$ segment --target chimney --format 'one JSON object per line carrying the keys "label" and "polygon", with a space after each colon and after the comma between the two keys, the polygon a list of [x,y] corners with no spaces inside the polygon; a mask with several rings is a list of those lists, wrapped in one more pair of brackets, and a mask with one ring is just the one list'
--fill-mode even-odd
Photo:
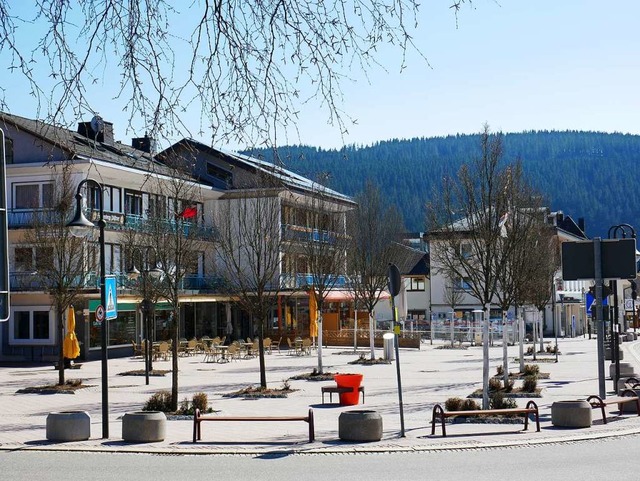
{"label": "chimney", "polygon": [[564,215],[562,211],[558,211],[556,215],[557,219],[557,224],[558,224],[562,223],[564,219]]}
{"label": "chimney", "polygon": [[78,125],[78,133],[92,140],[103,143],[112,145],[114,141],[113,128],[113,123],[104,121],[104,127],[102,132],[94,132],[90,122],[80,122]]}
{"label": "chimney", "polygon": [[151,153],[152,140],[146,133],[145,136],[140,138],[132,138],[131,144],[133,148],[143,151],[147,153]]}

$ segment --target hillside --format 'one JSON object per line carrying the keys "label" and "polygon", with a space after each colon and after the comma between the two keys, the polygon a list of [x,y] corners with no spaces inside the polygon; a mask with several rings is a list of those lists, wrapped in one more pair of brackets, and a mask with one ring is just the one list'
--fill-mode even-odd
{"label": "hillside", "polygon": [[[640,175],[636,167],[640,162],[640,136],[627,134],[571,131],[534,131],[504,134],[505,155],[504,162],[520,158],[532,182],[549,200],[550,208],[561,210],[575,218],[584,217],[588,235],[606,237],[610,226],[625,222],[640,229],[640,211],[635,191],[640,182]],[[479,139],[478,135],[457,135],[433,138],[395,139],[363,147],[351,146],[338,150],[328,150],[307,146],[285,146],[278,150],[280,160],[286,168],[313,179],[320,174],[329,174],[329,187],[352,196],[362,189],[367,179],[379,184],[389,201],[398,205],[404,214],[407,229],[411,231],[424,231],[424,203],[432,195],[437,195],[443,175],[455,174],[462,163],[479,154]],[[273,161],[272,151],[247,152]]]}

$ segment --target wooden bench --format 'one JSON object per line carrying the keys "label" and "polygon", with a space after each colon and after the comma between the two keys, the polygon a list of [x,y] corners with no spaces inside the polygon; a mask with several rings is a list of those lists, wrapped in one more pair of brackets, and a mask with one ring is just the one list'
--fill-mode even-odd
{"label": "wooden bench", "polygon": [[431,422],[432,426],[431,436],[435,434],[436,424],[437,420],[441,422],[442,432],[443,437],[446,437],[445,419],[450,417],[463,416],[503,415],[524,414],[524,430],[528,429],[529,414],[534,414],[537,429],[535,430],[540,433],[540,427],[538,407],[534,401],[528,401],[526,408],[508,408],[500,409],[478,410],[456,411],[445,411],[440,404],[436,404],[433,409],[432,420]]}
{"label": "wooden bench", "polygon": [[[324,398],[325,393],[329,393],[330,397],[330,403],[332,403],[332,394],[335,393],[341,394],[342,393],[348,393],[353,392],[353,388],[349,387],[328,386],[324,386],[321,388],[322,396],[322,404],[325,404],[325,396]],[[362,395],[362,402],[364,405],[365,399],[365,391],[364,386],[359,386],[358,390]]]}
{"label": "wooden bench", "polygon": [[268,417],[264,416],[258,417],[247,417],[229,416],[231,417],[208,415],[202,415],[199,409],[196,409],[194,415],[193,438],[194,443],[201,439],[201,422],[206,421],[229,422],[235,421],[240,422],[246,421],[251,422],[270,422],[303,421],[309,424],[309,442],[313,442],[315,438],[315,432],[313,412],[310,408],[307,416],[276,416]]}
{"label": "wooden bench", "polygon": [[604,424],[608,423],[605,411],[605,406],[613,404],[618,404],[618,409],[622,412],[622,404],[630,402],[635,402],[638,415],[640,417],[640,399],[632,389],[625,389],[621,391],[620,395],[603,399],[597,395],[588,396],[587,401],[591,404],[592,408],[600,408],[601,410]]}

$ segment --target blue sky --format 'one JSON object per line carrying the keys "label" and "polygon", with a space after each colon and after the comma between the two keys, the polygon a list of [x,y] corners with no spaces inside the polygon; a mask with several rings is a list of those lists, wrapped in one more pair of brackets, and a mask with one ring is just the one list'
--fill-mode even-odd
{"label": "blue sky", "polygon": [[[452,0],[424,0],[421,5],[420,24],[414,33],[416,42],[429,64],[414,53],[409,54],[407,68],[401,73],[397,49],[382,49],[379,59],[386,69],[374,68],[366,76],[356,73],[352,81],[343,84],[344,102],[341,108],[358,121],[344,137],[326,122],[326,115],[315,105],[302,108],[298,126],[300,137],[290,133],[287,143],[301,143],[328,148],[349,144],[364,145],[393,138],[424,137],[478,132],[486,121],[494,131],[509,132],[546,129],[595,130],[609,132],[640,133],[640,34],[640,2],[633,0],[610,2],[599,0],[474,0],[472,7],[463,7],[456,18],[449,6]],[[104,84],[96,87],[96,109],[105,119],[114,123],[116,138],[124,140],[145,133],[125,131],[127,116],[108,93],[117,79],[105,79]],[[32,118],[35,114],[23,82],[14,75],[5,75],[1,84],[6,90],[12,113]]]}

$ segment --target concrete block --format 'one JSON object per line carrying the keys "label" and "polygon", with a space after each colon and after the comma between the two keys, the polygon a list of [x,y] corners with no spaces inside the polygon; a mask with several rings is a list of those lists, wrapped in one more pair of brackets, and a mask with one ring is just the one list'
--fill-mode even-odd
{"label": "concrete block", "polygon": [[557,401],[553,403],[551,408],[552,418],[552,425],[560,427],[581,428],[590,427],[592,422],[592,406],[585,400],[577,400],[573,401]]}
{"label": "concrete block", "polygon": [[382,437],[383,427],[381,415],[378,412],[369,410],[354,410],[341,413],[339,417],[339,438],[344,441],[368,442],[373,441],[379,441]]}
{"label": "concrete block", "polygon": [[122,419],[122,436],[124,441],[133,442],[158,442],[164,440],[166,431],[166,416],[163,412],[157,411],[139,411],[125,414]]}
{"label": "concrete block", "polygon": [[64,442],[71,441],[81,441],[89,439],[90,435],[90,415],[85,411],[67,411],[65,412],[53,412],[48,415],[46,421],[46,436],[47,440]]}

